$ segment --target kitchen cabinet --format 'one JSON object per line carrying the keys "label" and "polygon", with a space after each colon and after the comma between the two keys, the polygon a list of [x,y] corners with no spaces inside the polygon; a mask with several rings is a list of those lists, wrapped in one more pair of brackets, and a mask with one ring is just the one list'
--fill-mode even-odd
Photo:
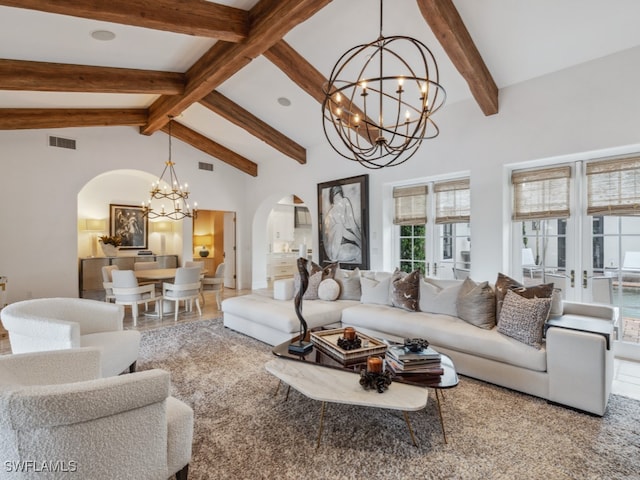
{"label": "kitchen cabinet", "polygon": [[268,276],[270,280],[274,280],[282,278],[290,278],[294,276],[297,268],[297,261],[298,255],[295,253],[273,253],[268,255]]}
{"label": "kitchen cabinet", "polygon": [[294,207],[287,205],[277,205],[272,209],[271,215],[272,239],[274,243],[279,242],[290,242],[294,240]]}

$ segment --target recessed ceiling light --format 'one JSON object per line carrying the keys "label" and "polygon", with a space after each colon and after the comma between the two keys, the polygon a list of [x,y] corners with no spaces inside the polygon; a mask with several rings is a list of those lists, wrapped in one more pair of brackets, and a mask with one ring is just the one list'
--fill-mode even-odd
{"label": "recessed ceiling light", "polygon": [[283,106],[287,107],[291,105],[291,101],[288,98],[284,97],[279,97],[277,100],[278,103],[282,106]]}
{"label": "recessed ceiling light", "polygon": [[101,41],[109,41],[113,40],[116,36],[113,32],[106,30],[96,30],[91,33],[91,36],[95,39]]}

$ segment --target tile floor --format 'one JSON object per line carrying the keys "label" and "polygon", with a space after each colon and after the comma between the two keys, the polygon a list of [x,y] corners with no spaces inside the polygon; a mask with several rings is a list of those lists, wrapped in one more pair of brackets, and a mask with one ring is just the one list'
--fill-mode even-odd
{"label": "tile floor", "polygon": [[[614,363],[614,379],[611,392],[640,400],[640,362],[620,359],[616,359]],[[214,292],[205,292],[205,301],[202,311],[202,317],[199,317],[196,310],[190,313],[181,313],[178,318],[178,323],[196,321],[202,319],[213,318],[223,314],[217,308]],[[134,327],[131,315],[128,307],[125,314],[124,324],[125,328],[135,328],[141,331],[168,325],[173,324],[174,320],[172,316],[165,316],[162,320],[152,317],[147,317],[140,315],[138,319],[138,325]],[[225,289],[223,298],[228,298],[234,296],[250,293],[248,290],[237,290]],[[10,353],[10,348],[8,338],[0,339],[0,354]]]}

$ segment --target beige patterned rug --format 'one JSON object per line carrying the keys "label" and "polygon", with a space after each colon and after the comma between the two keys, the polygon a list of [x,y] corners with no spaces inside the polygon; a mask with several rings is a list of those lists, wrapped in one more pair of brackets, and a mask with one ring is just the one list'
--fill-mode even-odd
{"label": "beige patterned rug", "polygon": [[223,327],[221,319],[181,324],[143,332],[139,369],[163,368],[171,372],[174,395],[192,406],[195,412],[194,451],[189,475],[191,479],[498,479],[640,479],[640,401],[612,395],[606,416],[600,418],[556,406],[539,399],[464,377],[456,388],[447,392],[443,409],[450,444],[444,444],[432,395],[426,410],[409,414],[420,448],[413,446],[401,412],[328,404],[320,449],[315,450],[321,404],[292,391],[286,403],[283,389],[274,397],[277,381],[264,370],[264,365],[272,356],[269,346]]}

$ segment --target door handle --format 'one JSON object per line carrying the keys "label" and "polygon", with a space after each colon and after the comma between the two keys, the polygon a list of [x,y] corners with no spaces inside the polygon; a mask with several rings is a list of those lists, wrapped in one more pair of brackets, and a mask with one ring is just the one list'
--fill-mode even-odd
{"label": "door handle", "polygon": [[584,289],[586,289],[588,285],[588,274],[587,270],[584,270],[583,272],[582,285]]}
{"label": "door handle", "polygon": [[571,270],[570,273],[570,282],[571,288],[574,288],[575,286],[575,270]]}
{"label": "door handle", "polygon": [[437,264],[438,263],[434,262],[433,271],[434,269],[434,277],[437,277]]}

